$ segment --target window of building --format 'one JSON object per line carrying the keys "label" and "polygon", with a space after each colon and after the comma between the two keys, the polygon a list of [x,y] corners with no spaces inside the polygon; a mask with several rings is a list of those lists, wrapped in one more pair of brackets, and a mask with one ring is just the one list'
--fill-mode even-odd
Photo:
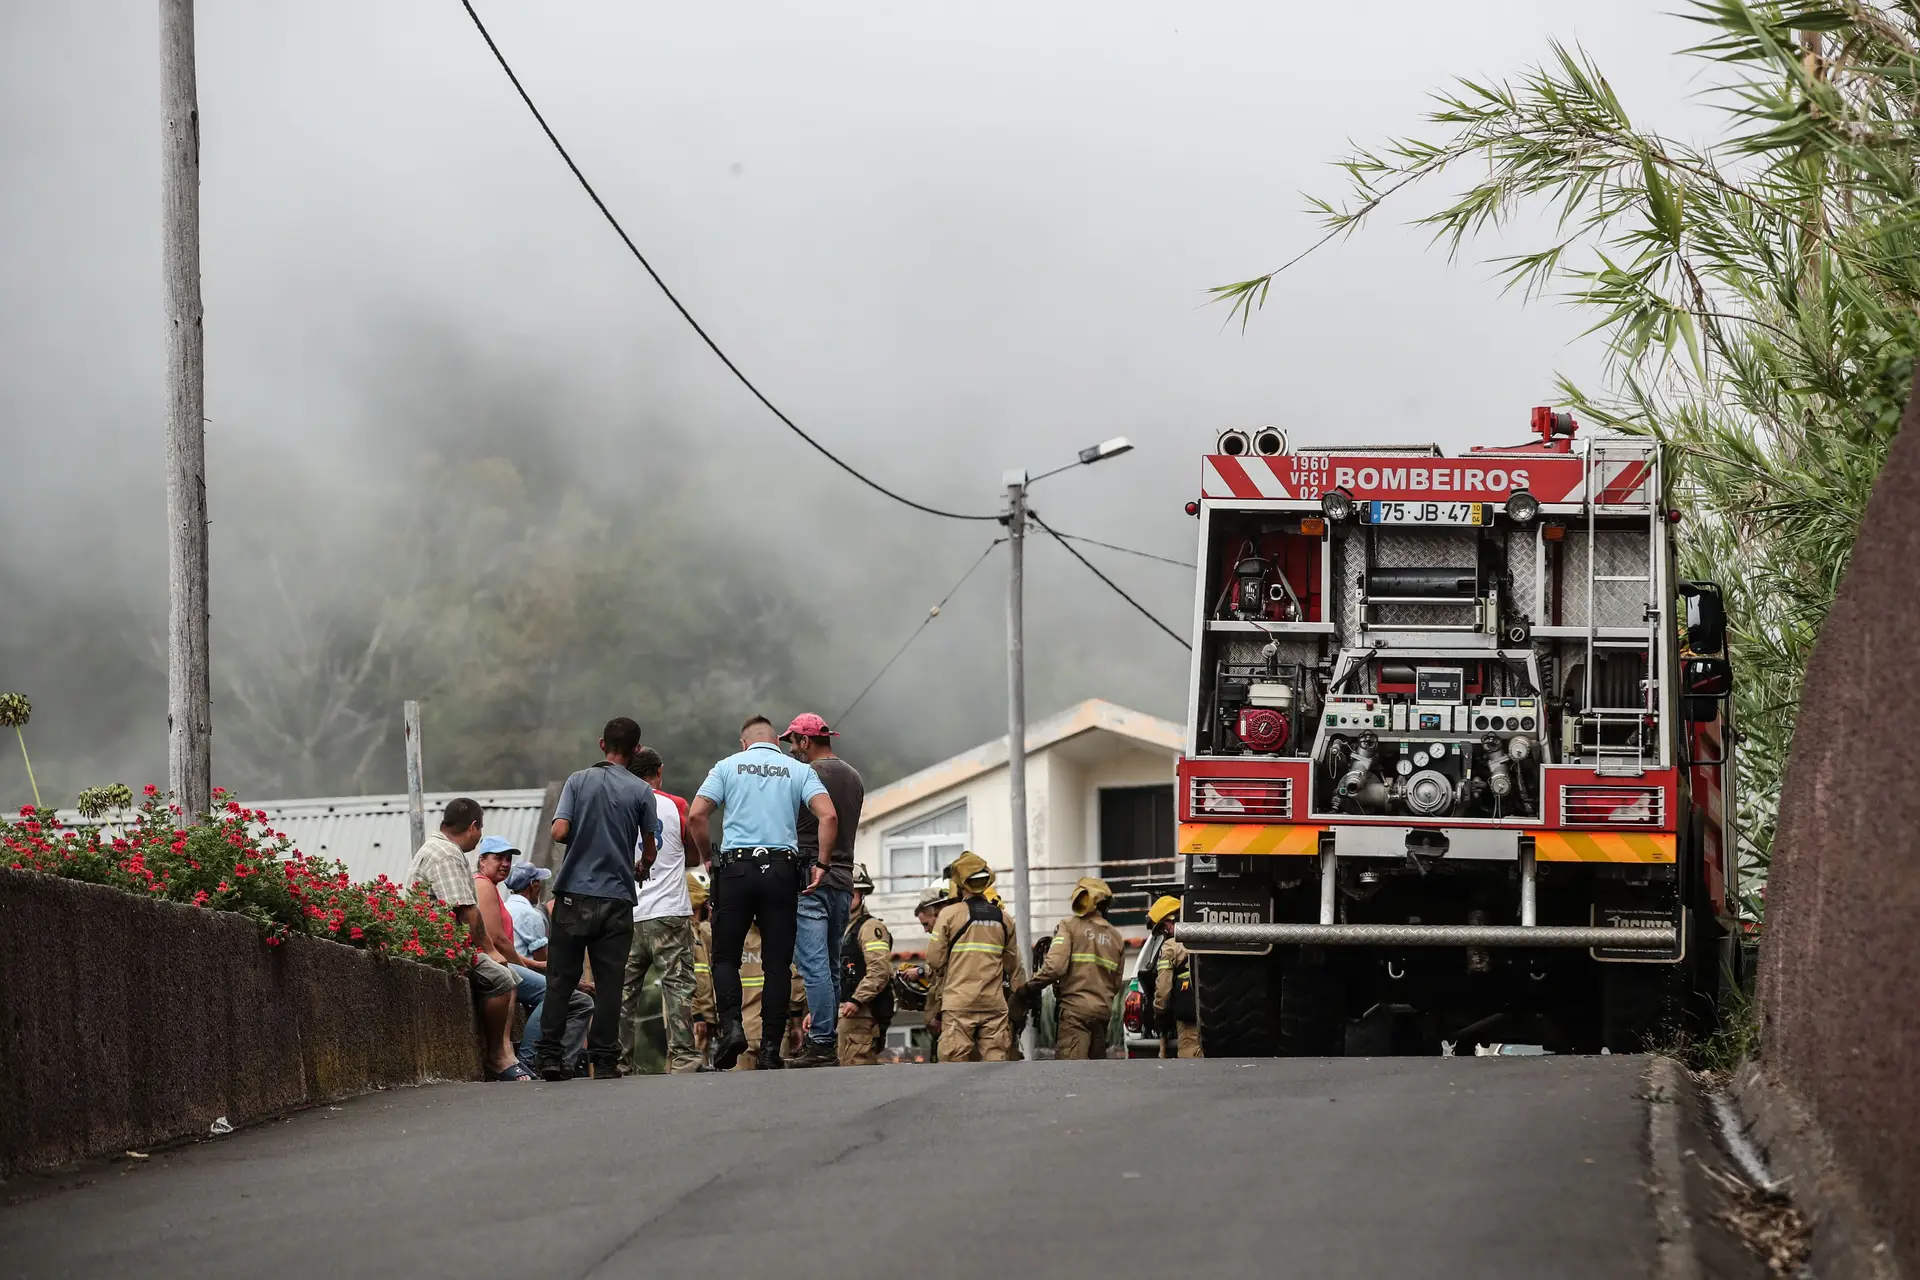
{"label": "window of building", "polygon": [[922,887],[965,851],[968,841],[968,813],[966,801],[962,801],[909,825],[887,832],[883,839],[886,884],[878,886],[882,891],[903,892]]}
{"label": "window of building", "polygon": [[1142,924],[1145,920],[1146,896],[1134,888],[1137,882],[1169,876],[1170,863],[1146,864],[1148,860],[1171,859],[1176,838],[1173,787],[1168,784],[1104,789],[1099,790],[1099,840],[1101,864],[1112,869],[1104,874],[1116,892],[1116,901],[1106,914],[1115,925]]}

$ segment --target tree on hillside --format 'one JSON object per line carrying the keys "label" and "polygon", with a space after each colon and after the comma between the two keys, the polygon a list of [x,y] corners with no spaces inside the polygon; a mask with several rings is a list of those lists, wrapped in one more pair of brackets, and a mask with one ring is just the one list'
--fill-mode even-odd
{"label": "tree on hillside", "polygon": [[[1447,204],[1416,219],[1454,254],[1473,238],[1546,211],[1556,227],[1547,241],[1498,261],[1508,284],[1528,297],[1553,296],[1590,311],[1611,355],[1601,387],[1561,386],[1565,397],[1591,422],[1663,441],[1690,524],[1682,572],[1721,581],[1727,590],[1736,661],[1743,861],[1764,876],[1779,790],[1807,658],[1834,596],[1913,380],[1920,297],[1920,186],[1915,173],[1915,103],[1920,100],[1920,6],[1863,2],[1697,0],[1688,15],[1708,36],[1685,53],[1715,63],[1713,95],[1726,110],[1725,134],[1699,146],[1637,127],[1598,67],[1581,50],[1554,45],[1549,59],[1511,81],[1461,81],[1436,97],[1431,136],[1400,139],[1342,160],[1350,188],[1340,199],[1312,201],[1328,230],[1313,248],[1357,229],[1380,207],[1421,183],[1448,186]],[[1214,290],[1246,324],[1285,268]]]}

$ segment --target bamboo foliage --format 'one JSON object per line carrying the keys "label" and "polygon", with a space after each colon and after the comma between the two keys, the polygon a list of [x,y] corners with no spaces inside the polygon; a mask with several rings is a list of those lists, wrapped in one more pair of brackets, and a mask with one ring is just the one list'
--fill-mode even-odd
{"label": "bamboo foliage", "polygon": [[[1682,572],[1722,582],[1729,598],[1741,757],[1742,853],[1751,884],[1763,880],[1773,835],[1776,801],[1807,659],[1833,599],[1911,384],[1920,298],[1920,184],[1915,175],[1915,111],[1920,99],[1920,3],[1697,0],[1686,13],[1706,34],[1687,54],[1711,63],[1712,95],[1726,122],[1720,137],[1695,145],[1637,126],[1599,68],[1582,50],[1564,45],[1512,81],[1457,81],[1424,117],[1429,133],[1355,151],[1341,162],[1348,188],[1338,199],[1313,200],[1330,240],[1357,231],[1372,214],[1416,185],[1446,187],[1443,207],[1415,218],[1453,256],[1478,237],[1551,219],[1544,241],[1495,260],[1508,286],[1529,298],[1552,297],[1588,312],[1610,355],[1600,386],[1561,385],[1564,396],[1590,424],[1656,437],[1667,447],[1677,500],[1689,517]],[[1244,325],[1266,302],[1283,268],[1212,290]]]}

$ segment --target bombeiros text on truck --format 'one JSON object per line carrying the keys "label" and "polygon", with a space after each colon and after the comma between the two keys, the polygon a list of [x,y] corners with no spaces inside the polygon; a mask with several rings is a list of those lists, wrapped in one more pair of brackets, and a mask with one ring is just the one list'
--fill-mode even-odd
{"label": "bombeiros text on truck", "polygon": [[1208,1054],[1436,1051],[1442,1042],[1519,1041],[1570,1051],[1635,1051],[1680,1026],[1709,1027],[1735,958],[1731,690],[1721,595],[1714,583],[1678,581],[1674,542],[1685,530],[1667,503],[1659,448],[1647,439],[1582,434],[1568,415],[1537,408],[1531,442],[1446,456],[1436,446],[1293,448],[1282,430],[1226,431],[1202,462],[1198,571],[1186,749],[1178,769],[1181,937],[1194,955],[1201,1034]]}

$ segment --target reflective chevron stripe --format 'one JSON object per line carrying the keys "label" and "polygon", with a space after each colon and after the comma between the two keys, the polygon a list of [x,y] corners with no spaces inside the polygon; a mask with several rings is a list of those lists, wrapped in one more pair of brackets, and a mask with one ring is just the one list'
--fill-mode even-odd
{"label": "reflective chevron stripe", "polygon": [[1176,852],[1181,854],[1224,855],[1316,855],[1319,850],[1319,835],[1327,829],[1323,826],[1270,824],[1190,824],[1179,826]]}
{"label": "reflective chevron stripe", "polygon": [[1534,836],[1536,861],[1556,862],[1627,863],[1672,863],[1676,861],[1676,835],[1667,833],[1593,832],[1556,831],[1538,833]]}

